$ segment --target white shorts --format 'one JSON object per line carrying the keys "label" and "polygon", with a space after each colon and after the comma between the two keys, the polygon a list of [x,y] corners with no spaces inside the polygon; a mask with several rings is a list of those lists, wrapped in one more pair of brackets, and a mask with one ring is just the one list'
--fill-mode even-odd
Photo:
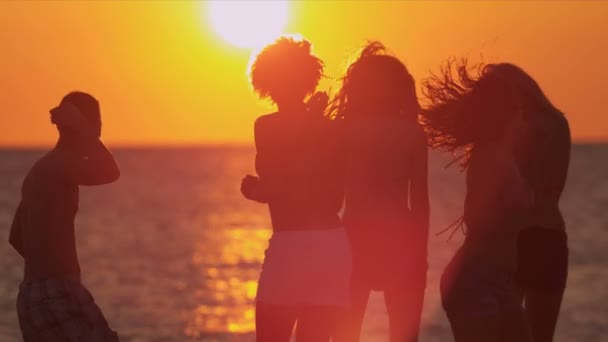
{"label": "white shorts", "polygon": [[306,306],[330,306],[347,307],[350,302],[350,288],[352,264],[352,258],[349,240],[344,228],[325,230],[304,230],[280,232],[275,232],[270,240],[259,281],[256,302],[273,305]]}

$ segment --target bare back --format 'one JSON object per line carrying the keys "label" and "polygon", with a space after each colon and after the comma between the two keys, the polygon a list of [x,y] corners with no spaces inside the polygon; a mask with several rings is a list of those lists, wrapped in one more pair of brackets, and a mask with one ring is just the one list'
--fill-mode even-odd
{"label": "bare back", "polygon": [[[426,180],[427,161],[425,136],[421,128],[415,121],[411,122],[407,118],[393,117],[377,118],[354,123],[349,128],[348,137],[349,152],[347,174],[345,219],[355,224],[365,222],[383,225],[402,225],[412,218],[412,206],[417,206],[412,196],[413,188],[420,184],[424,194],[428,192]],[[426,201],[428,205],[428,194],[426,194]],[[418,173],[420,180],[415,179]],[[428,206],[427,213],[421,216],[428,215]]]}
{"label": "bare back", "polygon": [[335,136],[337,132],[330,120],[304,113],[276,113],[260,117],[256,122],[255,128],[256,150],[256,170],[269,195],[268,203],[274,231],[317,229],[331,229],[342,226],[338,214],[343,202],[342,165]]}

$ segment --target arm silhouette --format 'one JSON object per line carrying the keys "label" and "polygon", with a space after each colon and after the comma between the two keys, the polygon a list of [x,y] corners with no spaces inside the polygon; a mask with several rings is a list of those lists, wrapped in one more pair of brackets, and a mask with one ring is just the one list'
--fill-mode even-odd
{"label": "arm silhouette", "polygon": [[269,167],[269,162],[265,157],[265,146],[263,138],[264,134],[263,127],[264,118],[260,117],[255,121],[254,128],[254,136],[256,149],[255,168],[259,176],[247,175],[243,178],[241,185],[241,192],[247,199],[262,203],[268,203],[269,200],[268,189],[263,186],[262,178],[267,175]]}
{"label": "arm silhouette", "polygon": [[120,175],[120,170],[111,153],[102,142],[99,137],[100,133],[100,129],[95,129],[91,122],[87,121],[77,107],[70,103],[66,103],[51,111],[51,121],[58,126],[69,127],[77,140],[83,156],[75,158],[71,156],[67,156],[63,161],[64,167],[63,171],[69,183],[80,185],[87,185],[91,186],[112,183],[119,179]]}
{"label": "arm silhouette", "polygon": [[86,157],[77,159],[67,164],[66,175],[71,182],[75,184],[89,186],[101,185],[116,182],[120,177],[120,170],[113,156],[107,147],[102,143],[100,139],[87,137],[82,140],[86,150]]}

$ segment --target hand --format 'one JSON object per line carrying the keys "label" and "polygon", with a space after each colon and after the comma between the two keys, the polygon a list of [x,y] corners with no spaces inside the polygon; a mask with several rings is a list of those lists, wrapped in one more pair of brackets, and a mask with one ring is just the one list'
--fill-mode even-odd
{"label": "hand", "polygon": [[258,177],[251,175],[247,175],[242,179],[241,188],[241,193],[248,199],[254,199],[255,197],[255,193],[258,191],[260,183],[260,179]]}
{"label": "hand", "polygon": [[79,133],[90,134],[92,133],[91,125],[85,118],[80,111],[76,106],[68,102],[66,102],[57,107],[50,110],[51,116],[51,122],[56,125],[61,126],[67,127]]}
{"label": "hand", "polygon": [[329,98],[326,92],[317,92],[311,96],[307,102],[307,106],[309,110],[310,111],[317,114],[323,114],[328,104],[329,100]]}

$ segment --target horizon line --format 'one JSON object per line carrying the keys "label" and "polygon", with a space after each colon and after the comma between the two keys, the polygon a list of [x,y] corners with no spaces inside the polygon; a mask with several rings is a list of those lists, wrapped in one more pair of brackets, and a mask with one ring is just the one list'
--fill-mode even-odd
{"label": "horizon line", "polygon": [[[173,143],[115,143],[109,142],[105,144],[112,149],[171,149],[194,148],[235,148],[254,147],[254,142],[243,142],[237,141],[235,142],[201,142],[183,143],[179,142]],[[4,144],[0,143],[0,150],[33,150],[48,149],[54,147],[55,143],[45,144]],[[573,140],[571,145],[608,145],[608,139],[581,139],[579,140]]]}

